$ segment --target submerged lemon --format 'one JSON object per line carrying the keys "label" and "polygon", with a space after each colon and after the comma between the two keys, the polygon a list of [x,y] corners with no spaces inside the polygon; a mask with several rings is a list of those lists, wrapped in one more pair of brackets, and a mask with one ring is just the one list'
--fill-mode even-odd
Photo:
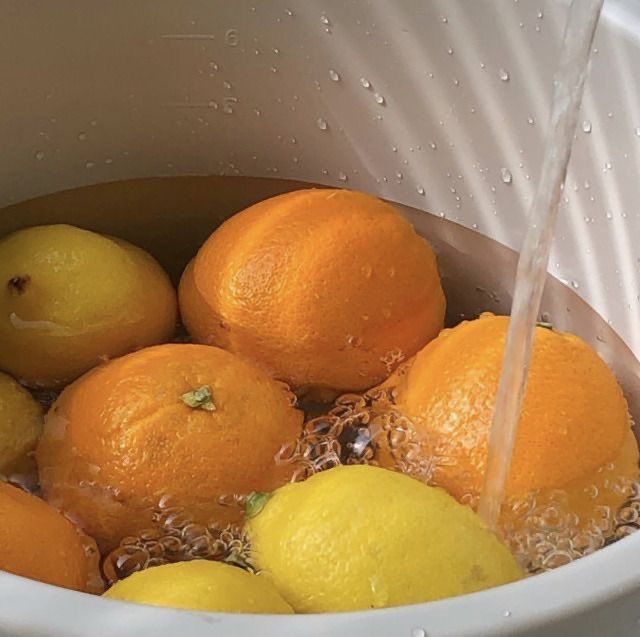
{"label": "submerged lemon", "polygon": [[110,598],[150,605],[204,611],[221,612],[291,614],[293,611],[271,584],[267,578],[252,574],[239,568],[218,562],[199,560],[154,567],[134,574],[114,585],[104,596]]}
{"label": "submerged lemon", "polygon": [[177,299],[168,277],[152,256],[141,249],[124,241],[64,224],[24,228],[0,239],[0,368],[32,387],[56,388],[63,386],[106,359],[114,358],[143,347],[168,340],[174,332],[177,315]]}
{"label": "submerged lemon", "polygon": [[387,607],[429,601],[477,591],[520,579],[522,572],[509,552],[470,509],[458,503],[442,489],[428,486],[403,474],[379,468],[361,465],[337,467],[318,474],[301,483],[289,484],[277,490],[269,497],[258,495],[249,500],[247,525],[256,566],[269,577],[297,613],[328,612]]}
{"label": "submerged lemon", "polygon": [[35,461],[32,456],[42,430],[43,422],[43,415],[41,407],[35,399],[10,376],[0,372],[0,474],[24,473],[29,474],[36,472]]}

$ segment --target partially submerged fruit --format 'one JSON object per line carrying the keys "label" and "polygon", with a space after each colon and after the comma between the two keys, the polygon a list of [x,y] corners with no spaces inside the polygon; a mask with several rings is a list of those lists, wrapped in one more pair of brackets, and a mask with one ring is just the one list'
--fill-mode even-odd
{"label": "partially submerged fruit", "polygon": [[289,484],[277,490],[246,523],[253,550],[253,563],[270,579],[296,612],[306,613],[343,611],[394,606],[430,601],[480,590],[520,579],[522,572],[509,552],[470,509],[458,503],[442,489],[431,487],[400,473],[369,466],[341,466],[315,475],[304,482]]}
{"label": "partially submerged fruit", "polygon": [[150,605],[201,611],[262,614],[293,614],[291,606],[280,595],[268,578],[245,571],[237,567],[213,561],[196,560],[192,561],[154,567],[134,574],[114,585],[104,596],[113,599]]}
{"label": "partially submerged fruit", "polygon": [[0,372],[0,473],[8,476],[12,474],[20,474],[33,475],[36,471],[33,453],[42,430],[43,420],[43,412],[37,401],[22,387],[12,378],[6,374]]}
{"label": "partially submerged fruit", "polygon": [[313,189],[292,192],[265,200],[233,216],[210,236],[186,270],[180,285],[180,307],[183,321],[196,341],[216,345],[250,358],[295,389],[321,398],[344,391],[367,389],[383,380],[404,359],[410,357],[437,334],[443,325],[445,303],[435,256],[430,246],[392,206],[372,196],[350,191]]}
{"label": "partially submerged fruit", "polygon": [[154,525],[154,512],[162,502],[174,500],[193,521],[203,524],[213,519],[227,523],[241,518],[241,509],[219,505],[220,498],[262,490],[271,490],[289,480],[291,468],[276,465],[273,458],[283,444],[299,434],[303,414],[292,406],[292,398],[286,389],[253,364],[223,350],[203,345],[167,344],[142,350],[100,366],[67,387],[48,413],[37,455],[44,497],[78,519],[103,550],[112,550],[122,538]]}
{"label": "partially submerged fruit", "polygon": [[104,236],[75,227],[63,224],[22,229],[0,240],[0,367],[23,382],[35,387],[60,387],[102,361],[169,339],[175,328],[177,312],[176,295],[167,276],[157,262],[146,252],[124,241]]}
{"label": "partially submerged fruit", "polygon": [[22,576],[63,587],[80,591],[98,593],[103,590],[98,568],[98,552],[94,542],[83,534],[67,519],[53,508],[38,498],[14,486],[0,481],[0,569]]}
{"label": "partially submerged fruit", "polygon": [[[629,485],[638,479],[638,445],[633,435],[626,401],[613,373],[590,346],[575,335],[538,327],[535,336],[532,359],[507,486],[507,498],[519,498],[535,492],[540,500],[557,489],[566,492],[570,511],[586,522],[599,518],[599,507],[609,507],[614,512],[628,496],[624,481]],[[424,455],[434,457],[433,482],[445,488],[457,498],[476,497],[481,491],[486,463],[487,447],[509,318],[486,314],[477,320],[465,322],[450,330],[446,330],[417,355],[404,376],[396,381],[396,409],[410,419],[423,444]]]}

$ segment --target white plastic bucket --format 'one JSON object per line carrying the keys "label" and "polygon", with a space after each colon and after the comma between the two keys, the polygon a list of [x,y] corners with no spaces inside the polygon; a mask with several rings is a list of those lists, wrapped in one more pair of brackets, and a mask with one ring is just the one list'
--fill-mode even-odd
{"label": "white plastic bucket", "polygon": [[[166,175],[219,174],[288,179],[361,189],[435,216],[407,211],[428,233],[441,215],[456,224],[437,225],[439,237],[480,265],[466,269],[468,288],[492,275],[502,291],[498,309],[508,309],[514,253],[496,250],[501,266],[472,250],[474,231],[515,250],[520,247],[528,205],[538,175],[552,83],[567,6],[561,1],[506,0],[304,1],[140,0],[134,3],[91,3],[69,0],[46,3],[0,0],[0,109],[0,208],[60,190],[110,181]],[[278,617],[203,614],[125,605],[48,586],[0,573],[0,634],[13,636],[241,635],[457,636],[468,635],[637,635],[640,631],[640,533],[556,571],[474,595],[411,607],[338,615]],[[639,293],[640,179],[640,5],[633,0],[607,0],[599,28],[550,268],[554,279],[544,301],[556,324],[586,335],[614,365],[627,348],[637,357],[640,353]],[[618,371],[636,414],[638,371],[628,354]],[[576,325],[570,312],[584,301],[603,318]],[[0,214],[0,231],[23,223],[11,206]]]}

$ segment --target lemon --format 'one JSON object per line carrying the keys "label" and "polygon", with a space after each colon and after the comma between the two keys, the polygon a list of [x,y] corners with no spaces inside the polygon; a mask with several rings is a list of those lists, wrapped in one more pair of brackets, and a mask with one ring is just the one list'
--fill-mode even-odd
{"label": "lemon", "polygon": [[151,255],[127,242],[64,224],[25,228],[0,239],[0,368],[31,387],[59,388],[103,361],[171,338],[175,327],[177,312],[176,296],[168,277]]}
{"label": "lemon", "polygon": [[315,475],[304,482],[289,484],[277,490],[263,503],[260,494],[249,500],[247,528],[252,545],[252,558],[256,566],[267,576],[296,611],[305,613],[343,611],[394,606],[423,602],[473,592],[519,579],[523,575],[514,558],[470,509],[458,503],[442,489],[428,486],[403,474],[371,466],[340,466]]}
{"label": "lemon", "polygon": [[198,560],[158,566],[136,573],[118,582],[104,594],[104,597],[150,605],[213,612],[290,614],[294,611],[276,590],[268,579],[260,575],[255,575],[234,566],[214,561]]}
{"label": "lemon", "polygon": [[33,397],[12,378],[8,375],[0,372],[0,474],[8,475],[14,473],[35,473],[35,462],[31,454],[35,447],[41,433],[43,424],[43,415],[41,407]]}

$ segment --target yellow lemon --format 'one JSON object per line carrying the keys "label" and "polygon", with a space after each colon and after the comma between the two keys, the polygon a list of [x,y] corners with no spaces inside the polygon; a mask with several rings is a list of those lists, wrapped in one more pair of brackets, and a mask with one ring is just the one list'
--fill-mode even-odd
{"label": "yellow lemon", "polygon": [[168,277],[157,262],[145,251],[126,242],[68,225],[61,224],[26,228],[0,239],[0,368],[29,385],[39,387],[59,387],[73,380],[106,358],[114,358],[143,347],[168,340],[174,332],[177,314],[177,299]]}
{"label": "yellow lemon", "polygon": [[35,462],[31,454],[34,450],[42,430],[43,422],[43,415],[41,407],[33,397],[12,378],[6,374],[0,372],[0,474],[24,473],[29,474],[35,472]]}
{"label": "yellow lemon", "polygon": [[158,566],[136,573],[118,582],[103,595],[109,598],[150,605],[203,611],[218,612],[272,614],[290,614],[294,611],[280,595],[267,578],[247,572],[237,567],[215,561],[198,560]]}
{"label": "yellow lemon", "polygon": [[400,473],[375,467],[361,465],[337,467],[315,475],[304,482],[285,485],[268,497],[259,493],[250,498],[247,509],[247,528],[252,545],[254,564],[267,576],[296,611],[305,613],[343,611],[395,606],[429,601],[477,591],[519,579],[523,575],[514,558],[470,509],[458,503],[442,489],[431,487]]}

